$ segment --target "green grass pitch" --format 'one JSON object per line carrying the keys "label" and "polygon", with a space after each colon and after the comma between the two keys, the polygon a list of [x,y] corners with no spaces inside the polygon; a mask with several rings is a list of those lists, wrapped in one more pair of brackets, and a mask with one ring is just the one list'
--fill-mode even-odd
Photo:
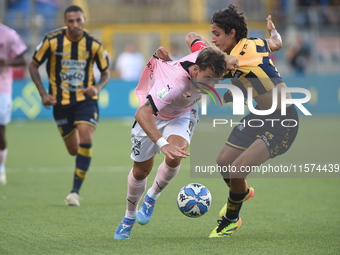
{"label": "green grass pitch", "polygon": [[[308,178],[255,178],[249,179],[249,184],[255,188],[255,197],[244,203],[240,216],[243,221],[241,228],[230,238],[208,239],[210,232],[216,227],[219,211],[226,201],[229,192],[221,179],[191,179],[189,169],[189,159],[184,160],[180,172],[162,194],[157,202],[153,217],[149,224],[142,226],[136,223],[133,229],[130,240],[113,240],[114,232],[124,215],[126,203],[127,176],[132,166],[130,155],[130,131],[133,120],[101,120],[94,136],[92,164],[80,193],[81,207],[67,207],[63,201],[71,189],[73,176],[75,158],[68,155],[54,122],[47,121],[31,122],[12,122],[7,128],[8,147],[9,151],[7,162],[7,185],[0,186],[0,254],[340,254],[340,178],[322,178],[318,179]],[[339,117],[314,117],[301,119],[298,137],[292,147],[286,154],[270,162],[279,164],[285,162],[304,163],[339,163],[340,125]],[[199,182],[207,186],[212,195],[212,205],[208,213],[200,218],[194,219],[188,218],[181,214],[177,207],[176,200],[177,194],[181,187],[190,182]],[[147,188],[151,186],[158,165],[164,157],[157,155],[155,166],[149,177]]]}

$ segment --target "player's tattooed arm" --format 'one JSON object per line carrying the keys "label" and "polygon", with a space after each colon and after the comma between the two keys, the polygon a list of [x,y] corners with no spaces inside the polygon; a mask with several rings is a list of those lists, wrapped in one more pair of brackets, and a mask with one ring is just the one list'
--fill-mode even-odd
{"label": "player's tattooed arm", "polygon": [[32,79],[35,84],[42,99],[42,102],[45,107],[49,109],[50,109],[50,105],[52,105],[56,103],[56,98],[53,96],[49,94],[48,94],[43,85],[38,69],[39,66],[33,62],[32,61],[29,65],[29,71]]}

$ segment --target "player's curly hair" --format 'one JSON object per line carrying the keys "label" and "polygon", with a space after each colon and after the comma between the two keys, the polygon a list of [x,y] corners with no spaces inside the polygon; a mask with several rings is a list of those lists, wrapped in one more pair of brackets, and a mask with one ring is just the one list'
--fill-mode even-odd
{"label": "player's curly hair", "polygon": [[226,34],[229,34],[233,28],[236,31],[235,38],[237,42],[242,39],[247,37],[248,35],[247,20],[243,12],[238,12],[238,7],[232,4],[230,4],[227,8],[214,12],[214,13],[211,19],[211,24],[215,23],[216,25],[224,30]]}
{"label": "player's curly hair", "polygon": [[195,63],[199,68],[201,71],[205,71],[208,67],[209,68],[215,73],[219,76],[222,76],[226,71],[226,62],[225,55],[220,49],[213,47],[207,47],[202,50],[199,53]]}

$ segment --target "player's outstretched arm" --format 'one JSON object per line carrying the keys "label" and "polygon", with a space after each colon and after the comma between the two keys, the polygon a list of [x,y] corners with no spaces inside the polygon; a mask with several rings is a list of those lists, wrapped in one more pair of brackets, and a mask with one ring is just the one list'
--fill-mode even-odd
{"label": "player's outstretched arm", "polygon": [[282,47],[282,40],[280,35],[275,28],[275,27],[271,19],[271,15],[270,15],[266,18],[267,22],[267,26],[268,32],[271,37],[268,39],[267,40],[271,51],[277,51],[281,49]]}
{"label": "player's outstretched arm", "polygon": [[149,100],[147,100],[144,105],[140,106],[136,112],[135,117],[136,120],[143,129],[150,139],[160,147],[162,152],[171,159],[176,158],[174,157],[185,158],[190,155],[184,149],[168,143],[157,128],[156,124],[153,117],[153,114],[156,114],[153,109]]}
{"label": "player's outstretched arm", "polygon": [[82,92],[90,97],[92,97],[98,94],[101,89],[105,87],[108,82],[110,78],[110,74],[109,70],[107,70],[102,73],[101,74],[100,80],[98,82],[95,86],[88,87],[83,89]]}
{"label": "player's outstretched arm", "polygon": [[51,109],[50,105],[52,105],[56,103],[56,98],[53,96],[47,93],[43,85],[38,69],[39,66],[32,61],[29,65],[29,70],[31,77],[37,88],[42,99],[42,102],[45,108],[46,107],[47,109]]}
{"label": "player's outstretched arm", "polygon": [[203,42],[207,47],[210,47],[211,46],[210,42],[200,35],[194,32],[190,32],[186,37],[186,42],[189,48],[191,48],[193,42],[198,39],[199,40]]}

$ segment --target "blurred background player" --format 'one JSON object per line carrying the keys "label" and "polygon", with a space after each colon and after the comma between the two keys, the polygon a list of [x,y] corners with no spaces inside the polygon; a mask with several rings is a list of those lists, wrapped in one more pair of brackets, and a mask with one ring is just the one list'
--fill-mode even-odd
{"label": "blurred background player", "polygon": [[133,43],[128,43],[125,47],[123,52],[118,56],[116,66],[117,71],[120,78],[125,81],[138,81],[142,73],[145,66],[145,60],[143,56],[140,52],[138,52],[135,44]]}
{"label": "blurred background player", "polygon": [[[267,19],[267,27],[271,39],[248,38],[247,20],[243,12],[240,13],[235,5],[230,4],[226,9],[216,11],[213,15],[211,21],[212,42],[220,49],[229,55],[238,56],[240,67],[226,73],[225,78],[231,78],[232,84],[240,88],[246,96],[248,86],[253,88],[253,99],[257,102],[256,110],[267,110],[272,108],[273,102],[274,87],[277,91],[278,104],[274,106],[275,112],[269,115],[261,116],[250,113],[239,122],[246,123],[252,119],[276,119],[282,121],[283,117],[294,120],[298,123],[298,116],[294,105],[288,104],[286,110],[287,116],[281,116],[281,89],[287,87],[283,80],[278,73],[269,56],[269,52],[279,50],[282,46],[282,39],[271,20],[271,15]],[[254,195],[254,189],[247,185],[246,177],[250,172],[240,173],[241,166],[257,166],[268,160],[286,152],[294,141],[298,130],[298,124],[294,126],[290,123],[284,127],[280,125],[275,126],[268,122],[259,128],[241,124],[235,126],[227,141],[221,150],[217,158],[217,165],[222,166],[230,166],[235,167],[236,171],[224,176],[224,180],[230,188],[228,201],[219,214],[222,220],[218,220],[218,225],[212,232],[209,237],[229,237],[240,227],[242,222],[239,213],[243,203]],[[192,32],[189,40],[194,43],[202,37]],[[224,102],[232,102],[232,94],[227,92],[224,96]],[[286,93],[286,98],[291,98],[290,93]]]}
{"label": "blurred background player", "polygon": [[5,164],[8,151],[7,148],[7,143],[5,133],[6,125],[10,122],[11,118],[12,92],[12,85],[13,81],[12,68],[14,66],[22,66],[26,65],[25,57],[25,53],[27,49],[26,45],[24,43],[16,31],[1,23],[0,24],[0,184],[6,184],[7,180],[5,170]]}
{"label": "blurred background player", "polygon": [[[209,80],[215,84],[217,79],[221,78],[226,69],[226,58],[222,51],[212,47],[208,47],[201,51],[197,51],[185,57],[182,62],[165,62],[155,56],[151,58],[144,71],[135,92],[140,99],[140,106],[136,112],[135,117],[136,121],[131,132],[132,149],[131,156],[134,162],[128,177],[127,208],[125,216],[118,227],[114,235],[114,239],[129,239],[132,228],[136,220],[143,226],[150,221],[157,198],[179,171],[182,159],[190,154],[185,151],[188,147],[198,120],[197,103],[200,99],[203,92],[194,85],[197,79]],[[152,169],[156,153],[165,153],[164,160],[159,167],[152,186],[147,192],[139,211],[137,212],[138,205],[146,188],[147,178]]]}
{"label": "blurred background player", "polygon": [[[83,30],[86,19],[82,10],[80,7],[74,5],[67,8],[64,13],[64,22],[67,28],[61,28],[47,33],[44,39],[37,47],[29,67],[30,74],[41,96],[43,105],[49,109],[52,104],[54,117],[69,153],[76,156],[74,180],[71,192],[67,197],[65,201],[67,205],[79,206],[79,190],[89,168],[92,155],[92,144],[93,134],[98,122],[98,92],[106,85],[109,80],[110,76],[108,69],[109,65],[107,54],[101,43],[94,38],[87,32]],[[47,58],[47,71],[49,78],[49,93],[47,93],[42,83],[38,69],[39,67]],[[99,82],[95,85],[93,65],[94,61],[101,73]]]}
{"label": "blurred background player", "polygon": [[311,49],[309,44],[304,40],[302,35],[296,33],[293,43],[288,47],[287,51],[287,55],[289,62],[290,65],[293,71],[297,74],[301,75],[305,74],[307,66],[311,59]]}
{"label": "blurred background player", "polygon": [[170,57],[172,60],[173,61],[181,59],[181,58],[185,56],[181,53],[179,45],[176,43],[171,43],[170,48]]}

